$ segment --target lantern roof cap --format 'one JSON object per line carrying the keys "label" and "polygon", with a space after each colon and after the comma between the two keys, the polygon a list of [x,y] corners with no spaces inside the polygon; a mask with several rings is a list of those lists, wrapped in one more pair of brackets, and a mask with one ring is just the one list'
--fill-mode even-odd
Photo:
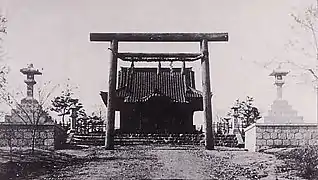
{"label": "lantern roof cap", "polygon": [[279,65],[278,68],[277,68],[274,70],[273,71],[269,76],[275,76],[280,75],[285,76],[290,72],[281,68],[281,65]]}
{"label": "lantern roof cap", "polygon": [[20,72],[24,74],[31,74],[38,75],[42,75],[42,74],[39,70],[34,68],[33,64],[31,64],[33,63],[29,64],[27,68],[24,68],[20,69]]}

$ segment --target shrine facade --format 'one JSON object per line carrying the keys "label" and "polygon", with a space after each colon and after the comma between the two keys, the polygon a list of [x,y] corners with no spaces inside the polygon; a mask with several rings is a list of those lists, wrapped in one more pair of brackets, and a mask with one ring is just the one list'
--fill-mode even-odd
{"label": "shrine facade", "polygon": [[[195,80],[194,71],[190,68],[128,68],[122,67],[118,75],[118,87],[116,91],[117,97],[115,103],[115,107],[116,111],[120,111],[120,132],[160,133],[178,133],[195,132],[195,127],[193,124],[193,115],[195,111],[202,111],[202,94],[195,89]],[[107,105],[107,92],[101,92],[104,103]]]}

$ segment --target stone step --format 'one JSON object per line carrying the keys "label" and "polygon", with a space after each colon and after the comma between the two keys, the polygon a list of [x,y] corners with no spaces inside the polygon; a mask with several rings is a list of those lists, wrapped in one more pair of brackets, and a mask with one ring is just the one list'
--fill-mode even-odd
{"label": "stone step", "polygon": [[[115,137],[115,139],[122,139],[139,140],[175,140],[173,139],[182,140],[200,140],[204,138],[194,137]],[[79,139],[92,140],[99,139],[103,139],[106,137],[100,137],[102,136],[97,137],[85,136],[73,136],[73,139]]]}
{"label": "stone step", "polygon": [[[142,141],[114,141],[115,145],[141,145],[158,144],[172,144],[189,145],[198,145],[201,143],[199,142],[178,142],[174,143],[170,142],[166,142],[162,141],[160,142]],[[83,141],[79,142],[73,142],[72,145],[80,145],[97,146],[104,146],[105,142],[105,141],[94,142],[90,141]]]}
{"label": "stone step", "polygon": [[[165,138],[159,139],[144,139],[138,138],[140,139],[136,138],[132,139],[133,138],[120,138],[122,139],[115,138],[114,141],[118,141],[123,142],[128,141],[145,142],[162,142],[160,141],[165,142],[188,142],[188,140],[186,139],[163,139]],[[105,141],[105,139],[103,138],[89,138],[91,139],[75,137],[74,136],[73,141],[79,142],[82,141],[92,142]],[[199,141],[199,139],[197,140],[193,140],[195,141]]]}
{"label": "stone step", "polygon": [[[115,136],[114,143],[117,145],[133,145],[156,144],[172,144],[189,145],[193,145],[193,144],[197,145],[202,144],[204,138],[204,134],[116,134]],[[81,145],[90,145],[103,146],[105,143],[105,135],[101,134],[96,134],[84,135],[74,134],[72,140],[72,144]],[[215,140],[215,145],[217,146],[238,147],[238,141],[235,135],[216,135]]]}
{"label": "stone step", "polygon": [[[157,135],[158,134],[154,135],[115,135],[115,138],[124,138],[122,137],[127,138],[127,137],[131,138],[136,137],[140,138],[145,137],[154,137],[152,138],[159,137],[171,137],[176,138],[189,137],[193,138],[194,137],[198,137],[202,138],[205,136],[203,135],[159,135],[161,134]],[[89,135],[91,134],[86,135],[74,134],[74,136],[89,137],[105,137],[105,135]]]}
{"label": "stone step", "polygon": [[[173,140],[153,140],[147,139],[149,140],[139,139],[115,139],[114,141],[116,145],[120,145],[137,144],[186,144],[184,145],[189,144],[187,145],[194,144],[200,144],[200,141],[191,141]],[[92,140],[74,139],[73,144],[92,145],[104,145],[105,141],[104,139]]]}
{"label": "stone step", "polygon": [[75,135],[74,134],[73,139],[103,139],[106,137],[104,136],[85,136]]}
{"label": "stone step", "polygon": [[97,146],[101,146],[105,145],[105,141],[74,141],[70,144],[75,145],[84,145]]}
{"label": "stone step", "polygon": [[[205,136],[202,134],[117,134],[114,136],[128,137],[132,136],[137,137],[146,137],[150,136],[150,137],[154,136],[165,137],[174,137],[191,136]],[[102,136],[106,135],[104,133],[102,134],[90,133],[85,135],[92,136]]]}

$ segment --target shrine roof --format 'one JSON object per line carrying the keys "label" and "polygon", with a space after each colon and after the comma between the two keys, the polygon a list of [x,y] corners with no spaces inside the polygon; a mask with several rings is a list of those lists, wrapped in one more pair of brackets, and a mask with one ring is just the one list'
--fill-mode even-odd
{"label": "shrine roof", "polygon": [[119,73],[118,82],[117,97],[124,99],[124,102],[145,102],[152,97],[168,97],[172,102],[181,103],[187,103],[193,98],[202,98],[202,94],[195,89],[194,71],[190,68],[186,68],[184,72],[185,76],[185,84],[183,76],[181,72],[181,68],[173,68],[171,73],[171,68],[161,68],[159,75],[157,72],[158,68],[134,68],[132,73],[128,68],[121,68],[121,70]]}

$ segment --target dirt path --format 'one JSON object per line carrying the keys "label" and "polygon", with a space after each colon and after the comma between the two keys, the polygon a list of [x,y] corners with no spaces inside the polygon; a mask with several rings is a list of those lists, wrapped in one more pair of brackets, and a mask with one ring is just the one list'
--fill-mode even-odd
{"label": "dirt path", "polygon": [[159,179],[205,179],[210,178],[208,172],[206,172],[204,167],[206,166],[206,163],[196,156],[194,155],[192,151],[198,151],[196,150],[152,150],[152,151],[147,152],[153,156],[158,158],[158,163],[163,165],[162,167],[158,168],[158,171],[154,172],[151,173],[152,178]]}
{"label": "dirt path", "polygon": [[87,161],[81,164],[67,167],[48,175],[42,176],[35,179],[68,179],[72,180],[83,179],[95,180],[102,179],[241,179],[264,179],[275,180],[277,176],[279,180],[283,179],[284,174],[275,172],[275,165],[280,162],[273,155],[236,151],[207,151],[201,148],[193,147],[182,148],[168,147],[126,147],[112,151],[106,151],[102,149],[91,149],[71,153],[76,154],[81,153],[84,157],[86,153]]}
{"label": "dirt path", "polygon": [[[93,150],[91,149],[85,150],[88,156],[88,160],[84,163],[73,166],[68,167],[53,173],[49,175],[43,176],[36,179],[67,179],[71,180],[86,179],[94,180],[105,179],[140,179],[150,177],[150,173],[156,168],[152,166],[156,160],[156,158],[152,157],[145,153],[149,149],[145,148],[141,148],[137,150],[134,148],[125,148],[117,150],[110,151],[106,151],[102,149]],[[71,152],[74,154],[75,152]]]}
{"label": "dirt path", "polygon": [[237,180],[246,179],[262,179],[275,180],[276,178],[283,179],[285,174],[277,173],[275,167],[283,162],[278,160],[272,155],[242,151],[207,151],[203,149],[177,150],[168,149],[166,150],[150,150],[148,153],[155,157],[158,157],[158,163],[164,165],[156,171],[152,173],[152,178],[159,179],[239,179]]}

